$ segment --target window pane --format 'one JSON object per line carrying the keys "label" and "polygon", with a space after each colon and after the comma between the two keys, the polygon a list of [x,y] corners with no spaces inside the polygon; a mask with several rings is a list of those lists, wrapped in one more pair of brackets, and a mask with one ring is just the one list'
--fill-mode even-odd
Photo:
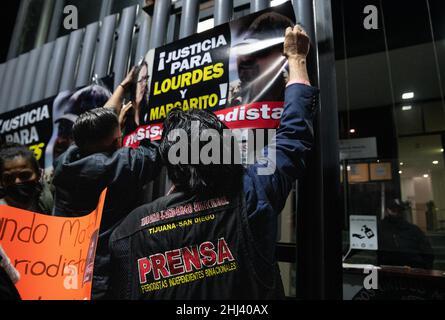
{"label": "window pane", "polygon": [[[363,265],[368,264],[381,267],[379,282],[382,286],[412,278],[417,279],[419,287],[426,286],[432,288],[440,283],[439,277],[445,269],[445,175],[444,158],[445,126],[444,73],[445,23],[438,12],[445,12],[445,3],[441,1],[413,1],[401,8],[397,2],[386,0],[378,1],[360,0],[352,1],[332,1],[333,8],[339,109],[341,164],[341,175],[345,228],[343,235],[343,246],[345,257],[344,279],[345,299],[364,298],[373,299],[386,296],[382,291],[363,291]],[[363,24],[365,18],[364,9],[368,5],[374,5],[378,11],[378,29],[366,30]],[[393,298],[400,298],[407,295],[400,286],[392,286]],[[414,295],[425,297],[432,292],[420,288]],[[424,277],[420,279],[416,273],[423,273]]]}

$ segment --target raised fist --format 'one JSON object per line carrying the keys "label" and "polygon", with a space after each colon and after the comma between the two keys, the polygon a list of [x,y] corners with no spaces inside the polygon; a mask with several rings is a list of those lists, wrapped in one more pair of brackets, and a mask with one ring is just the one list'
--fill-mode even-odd
{"label": "raised fist", "polygon": [[284,55],[288,58],[301,58],[305,59],[309,53],[310,45],[310,41],[309,37],[305,31],[300,25],[296,25],[294,28],[288,27],[285,32],[284,49]]}

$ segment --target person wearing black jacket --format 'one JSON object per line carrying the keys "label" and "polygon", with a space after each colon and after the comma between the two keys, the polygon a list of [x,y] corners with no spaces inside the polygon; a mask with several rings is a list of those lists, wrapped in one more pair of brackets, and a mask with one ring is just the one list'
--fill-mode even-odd
{"label": "person wearing black jacket", "polygon": [[[187,150],[190,156],[191,141],[209,128],[216,138],[223,139],[225,125],[213,114],[204,110],[185,111],[174,109],[164,123],[163,139],[160,146],[160,152],[167,166],[168,174],[175,187],[174,192],[151,203],[138,208],[128,215],[114,231],[109,241],[112,270],[110,284],[110,296],[114,299],[155,299],[160,300],[179,299],[284,299],[284,290],[276,258],[277,218],[284,206],[295,180],[304,176],[307,155],[313,147],[313,117],[315,112],[318,89],[310,86],[306,66],[306,57],[309,50],[309,38],[300,25],[286,30],[284,52],[289,61],[290,77],[286,90],[284,111],[273,144],[266,150],[275,151],[276,158],[269,154],[256,163],[246,168],[238,164],[176,163],[170,159],[170,152],[176,153],[179,145]],[[189,139],[188,145],[170,138],[176,133],[181,132]],[[198,132],[193,135],[193,122],[198,122]],[[268,168],[276,168],[267,173]]]}
{"label": "person wearing black jacket", "polygon": [[379,248],[377,257],[379,265],[396,266],[408,266],[413,268],[417,268],[429,270],[433,269],[434,261],[435,258],[433,249],[427,237],[421,229],[417,226],[408,222],[404,217],[405,206],[398,198],[390,201],[387,207],[385,218],[379,222]]}
{"label": "person wearing black jacket", "polygon": [[[91,212],[96,208],[100,194],[104,189],[108,188],[100,229],[95,262],[92,295],[93,299],[104,299],[108,284],[109,255],[108,250],[108,240],[111,233],[127,214],[137,207],[142,204],[141,190],[144,185],[157,177],[161,167],[161,163],[157,146],[149,141],[143,141],[137,149],[122,148],[122,137],[118,117],[121,107],[120,95],[115,94],[110,100],[105,107],[92,110],[81,115],[73,126],[73,133],[75,144],[56,160],[53,183],[56,189],[54,215],[66,217],[72,217],[85,215]],[[134,71],[132,70],[120,87],[124,87],[131,81]]]}

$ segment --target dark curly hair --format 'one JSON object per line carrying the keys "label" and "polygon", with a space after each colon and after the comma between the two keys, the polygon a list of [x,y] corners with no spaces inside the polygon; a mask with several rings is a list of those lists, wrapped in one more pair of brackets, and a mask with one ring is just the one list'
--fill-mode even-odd
{"label": "dark curly hair", "polygon": [[[163,137],[159,148],[161,156],[167,167],[169,177],[178,191],[182,191],[187,193],[226,194],[238,193],[241,187],[243,168],[241,164],[237,164],[231,161],[232,164],[224,164],[221,158],[219,163],[204,164],[200,158],[197,164],[193,164],[191,160],[192,144],[195,143],[199,146],[199,155],[207,142],[200,141],[199,137],[204,130],[208,129],[212,129],[217,131],[219,135],[220,157],[226,152],[231,152],[232,157],[236,152],[240,153],[235,143],[231,143],[232,149],[227,151],[227,145],[223,143],[224,136],[222,131],[227,128],[214,114],[208,111],[197,109],[193,109],[186,111],[177,108],[170,112],[164,123]],[[186,164],[173,164],[169,161],[168,157],[170,149],[178,142],[178,139],[171,141],[168,137],[170,133],[176,129],[183,129],[187,135],[187,140],[188,160]],[[199,121],[199,135],[192,136],[192,121]],[[231,136],[231,142],[235,139]]]}

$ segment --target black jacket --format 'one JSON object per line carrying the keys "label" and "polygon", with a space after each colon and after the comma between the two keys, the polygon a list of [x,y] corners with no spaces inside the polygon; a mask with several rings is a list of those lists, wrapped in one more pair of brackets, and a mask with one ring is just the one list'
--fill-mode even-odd
{"label": "black jacket", "polygon": [[[306,163],[306,157],[312,148],[314,135],[312,122],[316,105],[318,89],[300,84],[293,84],[286,88],[285,105],[280,126],[276,133],[275,142],[272,147],[276,152],[276,158],[268,155],[246,169],[243,176],[243,187],[237,199],[229,199],[228,204],[198,212],[183,212],[183,205],[195,207],[194,203],[210,200],[203,195],[188,196],[183,194],[176,194],[161,198],[132,212],[114,232],[110,240],[110,249],[113,269],[111,284],[112,297],[118,299],[272,299],[283,297],[284,293],[275,256],[278,223],[277,218],[284,206],[294,182],[304,174]],[[212,253],[200,254],[200,258],[211,260],[210,266],[200,264],[195,250],[195,265],[191,267],[190,252],[204,244],[218,248],[222,244],[226,243],[234,259],[212,259]],[[260,174],[259,169],[274,168],[271,174]],[[154,262],[157,266],[155,273],[149,265]],[[175,216],[169,213],[174,211],[180,213]]]}
{"label": "black jacket", "polygon": [[409,266],[413,268],[429,269],[433,269],[434,253],[430,243],[428,239],[418,226],[412,224],[400,217],[394,216],[388,216],[379,223],[379,238],[378,265],[403,266]]}
{"label": "black jacket", "polygon": [[21,300],[21,298],[16,288],[12,282],[7,274],[1,266],[0,268],[0,300]]}
{"label": "black jacket", "polygon": [[141,190],[144,185],[155,178],[160,171],[161,163],[157,146],[145,140],[143,145],[137,149],[123,148],[112,154],[100,153],[82,157],[77,146],[72,146],[56,160],[53,183],[56,189],[54,215],[67,217],[82,216],[90,213],[97,207],[99,196],[104,189],[108,188],[102,219],[96,255],[93,284],[93,299],[102,297],[107,288],[109,254],[108,253],[108,240],[111,233],[127,214],[142,204]]}
{"label": "black jacket", "polygon": [[240,191],[237,196],[191,196],[181,193],[172,194],[137,209],[114,231],[110,239],[111,265],[112,273],[110,298],[117,299],[178,300],[205,299],[224,300],[231,299],[279,299],[285,297],[277,262],[267,261],[255,247],[249,225],[244,200],[244,194]]}

